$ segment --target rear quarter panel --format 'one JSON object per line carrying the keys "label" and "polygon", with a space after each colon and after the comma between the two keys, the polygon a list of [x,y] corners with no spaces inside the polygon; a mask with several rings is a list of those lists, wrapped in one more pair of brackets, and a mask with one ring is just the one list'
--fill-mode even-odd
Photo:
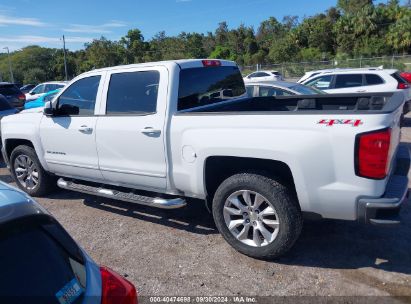
{"label": "rear quarter panel", "polygon": [[[393,126],[399,139],[399,118],[402,111],[398,110],[394,113],[366,115],[319,114],[269,114],[265,113],[231,114],[178,114],[172,117],[170,135],[171,143],[172,172],[171,181],[174,187],[183,192],[188,196],[205,198],[206,194],[204,179],[204,164],[209,156],[229,156],[265,159],[280,161],[288,165],[292,173],[299,202],[303,211],[319,213],[325,218],[353,220],[357,217],[357,199],[364,196],[377,197],[382,196],[388,179],[378,181],[361,178],[355,175],[354,160],[355,139],[357,134]],[[350,120],[361,120],[361,124],[355,128],[352,124],[336,124],[329,126],[319,123],[323,119]]]}

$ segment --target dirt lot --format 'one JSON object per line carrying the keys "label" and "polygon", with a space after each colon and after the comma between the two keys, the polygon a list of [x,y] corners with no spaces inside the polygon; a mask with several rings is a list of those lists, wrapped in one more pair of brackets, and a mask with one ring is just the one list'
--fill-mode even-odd
{"label": "dirt lot", "polygon": [[[280,260],[269,262],[255,260],[237,253],[222,239],[216,230],[212,219],[202,204],[191,204],[182,210],[164,211],[65,191],[61,191],[47,198],[38,199],[64,226],[77,241],[89,252],[96,262],[110,267],[124,275],[136,285],[141,296],[162,295],[166,296],[223,295],[227,296],[240,295],[297,295],[336,295],[340,296],[375,295],[411,296],[411,207],[408,203],[403,210],[404,224],[395,228],[364,227],[353,223],[330,221],[306,223],[301,238],[289,254]],[[5,165],[0,170],[0,177],[3,181],[12,182]],[[411,143],[411,128],[403,128],[403,141]]]}

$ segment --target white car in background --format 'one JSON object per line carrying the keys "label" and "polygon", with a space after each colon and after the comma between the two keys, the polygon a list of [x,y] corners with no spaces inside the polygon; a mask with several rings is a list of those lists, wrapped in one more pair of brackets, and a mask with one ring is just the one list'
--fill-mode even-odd
{"label": "white car in background", "polygon": [[67,82],[45,82],[47,83],[42,83],[38,85],[30,91],[29,92],[25,94],[26,98],[26,102],[30,101],[35,100],[47,93],[54,90],[60,89],[66,86]]}
{"label": "white car in background", "polygon": [[244,76],[244,81],[245,83],[254,82],[269,82],[280,81],[284,80],[283,76],[280,72],[276,71],[258,71],[253,73],[252,73],[245,77]]}
{"label": "white car in background", "polygon": [[326,93],[313,87],[309,87],[298,83],[282,81],[280,81],[273,83],[252,83],[246,84],[247,97],[257,97],[280,96],[308,95],[326,94]]}
{"label": "white car in background", "polygon": [[304,76],[296,82],[298,83],[302,83],[309,79],[322,74],[327,74],[335,72],[354,71],[352,70],[359,71],[379,70],[383,69],[382,65],[381,67],[377,67],[359,68],[341,68],[327,69],[317,70],[306,72]]}
{"label": "white car in background", "polygon": [[398,71],[399,70],[391,69],[368,68],[370,69],[345,69],[327,70],[313,76],[312,76],[301,82],[302,84],[316,88],[331,94],[362,93],[394,92],[398,91],[404,93],[405,103],[404,112],[406,113],[410,111],[411,93],[411,89],[409,84],[400,75]]}

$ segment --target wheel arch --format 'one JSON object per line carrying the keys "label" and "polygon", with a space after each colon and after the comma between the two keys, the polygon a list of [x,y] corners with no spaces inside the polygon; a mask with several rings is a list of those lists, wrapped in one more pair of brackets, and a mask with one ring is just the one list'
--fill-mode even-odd
{"label": "wheel arch", "polygon": [[289,189],[298,201],[298,197],[292,172],[289,166],[285,163],[281,161],[266,159],[243,157],[219,156],[210,156],[205,160],[204,169],[204,187],[206,195],[206,205],[209,210],[211,210],[211,203],[218,187],[224,180],[233,175],[240,173],[253,173],[260,174],[267,177],[272,178],[288,186]]}
{"label": "wheel arch", "polygon": [[27,139],[17,138],[7,138],[9,139],[5,139],[4,144],[5,142],[4,152],[4,156],[8,158],[5,160],[7,164],[10,164],[10,158],[13,150],[17,147],[21,145],[25,145],[30,147],[33,148],[41,164],[46,171],[47,171],[48,167],[43,158],[42,155],[31,140]]}

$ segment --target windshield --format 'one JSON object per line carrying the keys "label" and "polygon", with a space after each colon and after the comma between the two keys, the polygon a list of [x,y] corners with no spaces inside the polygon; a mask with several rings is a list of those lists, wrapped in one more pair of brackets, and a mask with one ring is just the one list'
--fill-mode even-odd
{"label": "windshield", "polygon": [[325,94],[325,92],[315,88],[297,84],[298,85],[296,85],[289,87],[290,89],[295,91],[303,95],[310,95]]}
{"label": "windshield", "polygon": [[179,97],[178,104],[178,110],[183,110],[216,103],[235,98],[245,95],[246,92],[243,80],[240,72],[238,68],[233,66],[228,67],[214,67],[198,68],[184,69],[180,71]]}

